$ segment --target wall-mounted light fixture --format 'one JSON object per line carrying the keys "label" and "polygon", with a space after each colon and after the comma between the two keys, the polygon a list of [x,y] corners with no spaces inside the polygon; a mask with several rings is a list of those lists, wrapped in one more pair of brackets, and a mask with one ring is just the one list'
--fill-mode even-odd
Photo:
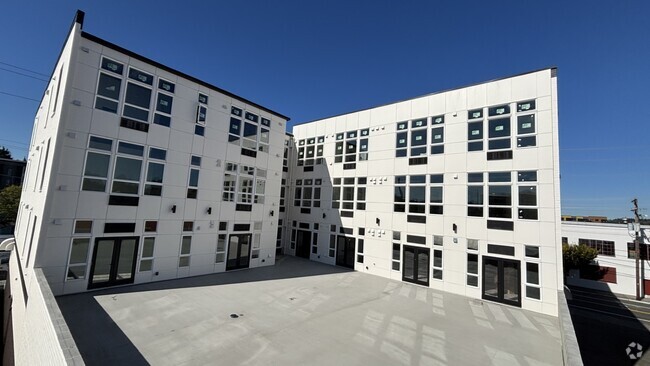
{"label": "wall-mounted light fixture", "polygon": [[274,216],[274,210],[271,210],[269,214],[271,217]]}
{"label": "wall-mounted light fixture", "polygon": [[208,207],[207,210],[207,214],[210,215],[211,215],[212,211],[212,207]]}
{"label": "wall-mounted light fixture", "polygon": [[380,225],[380,221],[381,222],[379,218],[376,218],[376,224],[379,225]]}
{"label": "wall-mounted light fixture", "polygon": [[323,213],[322,216],[323,219],[327,218],[326,217],[326,213]]}
{"label": "wall-mounted light fixture", "polygon": [[458,229],[456,224],[454,224],[456,223],[452,224],[452,229],[454,233],[458,233],[457,232]]}
{"label": "wall-mounted light fixture", "polygon": [[171,210],[172,213],[176,213],[176,209],[177,207],[176,205],[172,205],[170,210]]}

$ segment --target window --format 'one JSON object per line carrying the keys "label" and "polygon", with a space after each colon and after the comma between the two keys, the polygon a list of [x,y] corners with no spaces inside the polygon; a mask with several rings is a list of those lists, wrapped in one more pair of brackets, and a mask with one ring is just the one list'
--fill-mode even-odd
{"label": "window", "polygon": [[234,202],[235,200],[238,165],[233,163],[226,163],[226,172],[224,176],[224,182],[222,198],[224,202]]}
{"label": "window", "polygon": [[483,126],[484,122],[483,117],[483,109],[477,109],[468,111],[468,152],[477,151],[483,151]]}
{"label": "window", "polygon": [[336,243],[336,235],[334,234],[330,234],[330,238],[328,251],[328,255],[330,258],[334,258],[335,257]]}
{"label": "window", "polygon": [[179,267],[188,267],[190,264],[191,243],[192,237],[190,236],[183,236],[182,238],[180,251],[179,262]]}
{"label": "window", "polygon": [[519,148],[536,146],[536,131],[535,120],[536,114],[529,111],[535,111],[535,100],[531,100],[517,103],[517,147]]}
{"label": "window", "polygon": [[208,105],[208,95],[201,93],[199,93],[198,96],[198,102],[205,105]]}
{"label": "window", "polygon": [[434,249],[433,252],[433,270],[432,275],[434,279],[442,280],[443,278],[443,252],[442,250]]}
{"label": "window", "polygon": [[364,250],[364,239],[357,239],[357,263],[364,263],[364,254],[363,256]]}
{"label": "window", "polygon": [[92,221],[90,220],[77,220],[75,221],[74,232],[76,234],[90,234],[92,231]]}
{"label": "window", "polygon": [[443,127],[444,119],[444,115],[436,116],[431,118],[432,122],[431,137],[431,149],[430,153],[433,155],[436,154],[440,154],[444,153],[444,125]]}
{"label": "window", "polygon": [[539,254],[540,254],[538,246],[530,246],[526,245],[525,248],[525,256],[529,258],[539,258]]}
{"label": "window", "polygon": [[82,190],[91,191],[105,192],[109,169],[112,146],[113,140],[101,138],[94,136],[90,136],[88,148],[93,150],[87,151],[86,161],[84,169],[84,176],[82,184]]}
{"label": "window", "polygon": [[76,238],[72,239],[70,255],[68,263],[67,280],[76,280],[85,278],[87,265],[87,260],[90,243],[90,238]]}
{"label": "window", "polygon": [[488,149],[491,150],[509,149],[511,147],[510,130],[510,117],[494,119],[488,121],[489,130],[488,137]]}
{"label": "window", "polygon": [[149,112],[151,101],[152,91],[151,86],[153,82],[153,76],[133,68],[129,69],[127,86],[124,101],[123,116],[131,119],[147,123],[149,118]]}
{"label": "window", "polygon": [[304,179],[306,180],[296,180],[296,186],[294,193],[294,206],[301,208],[301,213],[311,213],[310,207],[321,207],[321,187],[322,179]]}
{"label": "window", "polygon": [[[164,171],[165,166],[163,162],[166,158],[166,150],[150,147],[149,152],[149,157],[150,161],[148,162],[145,184],[144,195],[161,196],[162,192]],[[151,160],[160,160],[161,162],[151,161]]]}
{"label": "window", "polygon": [[[318,234],[317,232],[313,232],[313,236],[311,252],[313,254],[318,254]],[[315,230],[318,230],[316,229],[318,228],[314,227]],[[316,225],[315,223],[314,225]]]}
{"label": "window", "polygon": [[47,141],[45,157],[42,171],[40,184],[39,191],[40,193],[43,189],[43,187],[45,179],[45,175],[47,170],[47,166],[49,155],[50,146],[51,138]]}
{"label": "window", "polygon": [[365,198],[366,192],[365,187],[359,187],[355,190],[355,178],[349,177],[351,178],[334,178],[333,183],[332,208],[340,209],[340,215],[343,217],[353,217],[355,208],[355,191],[356,193],[357,210],[365,210]]}
{"label": "window", "polygon": [[466,278],[467,282],[467,286],[478,287],[478,270],[479,266],[478,261],[478,254],[474,253],[467,253],[467,274]]}
{"label": "window", "polygon": [[484,193],[484,185],[483,187],[484,173],[468,173],[468,180],[467,207],[467,215],[475,217],[483,217]]}
{"label": "window", "polygon": [[195,169],[191,168],[189,174],[188,187],[187,192],[187,196],[185,196],[189,199],[196,199],[198,194],[199,171],[199,169]]}
{"label": "window", "polygon": [[534,299],[540,299],[541,285],[540,287],[539,265],[538,263],[534,263],[526,262],[526,297]]}
{"label": "window", "polygon": [[[102,56],[101,67],[102,71],[100,71],[99,75],[96,98],[95,99],[95,108],[112,113],[117,113],[120,96],[120,92],[122,80],[121,77],[116,77],[115,75],[121,76],[123,72],[123,65]],[[110,73],[106,72],[102,70],[108,70]]]}
{"label": "window", "polygon": [[224,180],[223,201],[235,202],[235,192],[237,205],[236,210],[250,211],[251,204],[264,202],[266,170],[258,169],[254,167],[227,162]]}
{"label": "window", "polygon": [[430,205],[429,208],[429,214],[443,215],[443,181],[444,177],[443,174],[436,174],[434,175],[430,175],[429,198]]}
{"label": "window", "polygon": [[400,243],[393,243],[392,246],[392,270],[396,271],[400,271],[401,246]]}
{"label": "window", "polygon": [[586,239],[579,238],[578,243],[580,245],[586,245],[597,250],[599,255],[615,257],[615,244],[613,241]]}
{"label": "window", "polygon": [[139,270],[141,272],[151,271],[153,268],[153,264],[155,237],[143,237],[143,243],[140,263]]}
{"label": "window", "polygon": [[159,79],[158,86],[158,91],[156,99],[155,113],[154,114],[153,123],[164,126],[169,127],[171,123],[171,119],[173,100],[173,94],[176,86],[172,83],[162,79]]}
{"label": "window", "polygon": [[156,232],[157,230],[157,221],[145,221],[144,226],[144,232]]}
{"label": "window", "polygon": [[193,226],[194,222],[192,221],[184,221],[183,224],[183,231],[193,231]]}
{"label": "window", "polygon": [[216,255],[215,259],[215,263],[219,264],[220,263],[225,263],[226,251],[226,241],[227,235],[225,234],[219,234],[217,238]]}
{"label": "window", "polygon": [[537,179],[537,171],[518,171],[518,215],[519,219],[530,220],[537,220],[538,216],[537,187],[536,183]]}
{"label": "window", "polygon": [[136,159],[131,156],[142,157],[144,149],[144,146],[121,142],[118,144],[118,154],[129,155],[129,157],[118,155],[115,160],[115,165],[112,184],[112,193],[131,195],[138,195],[142,164],[142,159]]}
{"label": "window", "polygon": [[[649,257],[650,259],[650,244],[639,243],[639,258],[643,260],[648,260]],[[637,258],[636,257],[636,247],[634,242],[628,242],[627,244],[628,254],[628,258],[633,259]]]}
{"label": "window", "polygon": [[297,165],[300,166],[309,166],[318,165],[323,163],[323,156],[325,136],[320,136],[318,137],[314,137],[301,140],[299,142],[298,156]]}
{"label": "window", "polygon": [[395,176],[394,197],[394,212],[405,212],[406,192],[406,182],[407,176]]}
{"label": "window", "polygon": [[488,201],[488,216],[492,218],[512,220],[512,201],[511,172],[491,172],[487,175],[489,176],[488,192],[489,196]]}

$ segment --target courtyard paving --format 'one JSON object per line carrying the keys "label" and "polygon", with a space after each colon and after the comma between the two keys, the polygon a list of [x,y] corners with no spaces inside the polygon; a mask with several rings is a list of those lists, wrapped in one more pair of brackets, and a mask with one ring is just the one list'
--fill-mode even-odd
{"label": "courtyard paving", "polygon": [[562,354],[558,318],[482,301],[292,257],[279,257],[275,266],[111,289],[58,297],[57,301],[86,364],[92,365],[450,365],[562,365]]}

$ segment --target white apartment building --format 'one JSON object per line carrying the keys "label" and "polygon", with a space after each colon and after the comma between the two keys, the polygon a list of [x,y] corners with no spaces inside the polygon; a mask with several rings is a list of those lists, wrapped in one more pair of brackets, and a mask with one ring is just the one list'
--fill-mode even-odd
{"label": "white apartment building", "polygon": [[562,243],[574,245],[582,244],[597,249],[599,253],[592,267],[581,271],[571,270],[566,280],[569,285],[581,286],[631,296],[636,296],[636,281],[639,281],[641,295],[650,294],[650,226],[640,226],[640,249],[639,275],[637,279],[634,237],[636,235],[624,224],[579,222],[566,222],[561,223]]}
{"label": "white apartment building", "polygon": [[178,278],[274,264],[286,124],[288,117],[82,31],[84,13],[78,12],[35,118],[23,195],[17,220],[15,252],[19,259],[21,273],[28,288],[34,268],[41,268],[54,295],[74,293],[103,287]]}
{"label": "white apartment building", "polygon": [[557,91],[555,67],[297,125],[291,134],[284,133],[288,117],[82,31],[83,13],[77,14],[35,118],[23,195],[16,230],[16,254],[25,289],[29,287],[34,267],[42,270],[54,295],[68,294],[112,286],[150,282],[274,264],[277,254],[289,254],[388,278],[553,315],[558,313],[558,291],[562,289]]}
{"label": "white apartment building", "polygon": [[292,226],[285,252],[313,260],[348,267],[359,271],[485,300],[495,301],[557,316],[558,292],[563,286],[560,232],[560,200],[556,69],[550,68],[297,125],[293,129],[297,153],[291,164],[290,201],[287,225]]}

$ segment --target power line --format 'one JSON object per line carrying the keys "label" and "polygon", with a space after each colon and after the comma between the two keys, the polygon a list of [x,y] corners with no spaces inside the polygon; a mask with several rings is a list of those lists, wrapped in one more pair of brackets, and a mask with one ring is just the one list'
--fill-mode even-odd
{"label": "power line", "polygon": [[5,139],[0,138],[0,141],[3,141],[16,144],[18,145],[29,146],[29,144],[22,142],[13,140]]}
{"label": "power line", "polygon": [[46,77],[49,77],[49,75],[45,74],[39,72],[24,68],[18,66],[3,62],[0,61],[0,64],[8,66],[21,70]]}
{"label": "power line", "polygon": [[1,70],[13,73],[19,75],[27,77],[41,81],[48,82],[48,80],[38,77],[30,75],[16,71],[0,67],[0,71]]}
{"label": "power line", "polygon": [[42,102],[39,100],[27,97],[14,94],[1,91],[0,90],[0,94],[6,95],[18,98],[29,100],[37,102]]}

